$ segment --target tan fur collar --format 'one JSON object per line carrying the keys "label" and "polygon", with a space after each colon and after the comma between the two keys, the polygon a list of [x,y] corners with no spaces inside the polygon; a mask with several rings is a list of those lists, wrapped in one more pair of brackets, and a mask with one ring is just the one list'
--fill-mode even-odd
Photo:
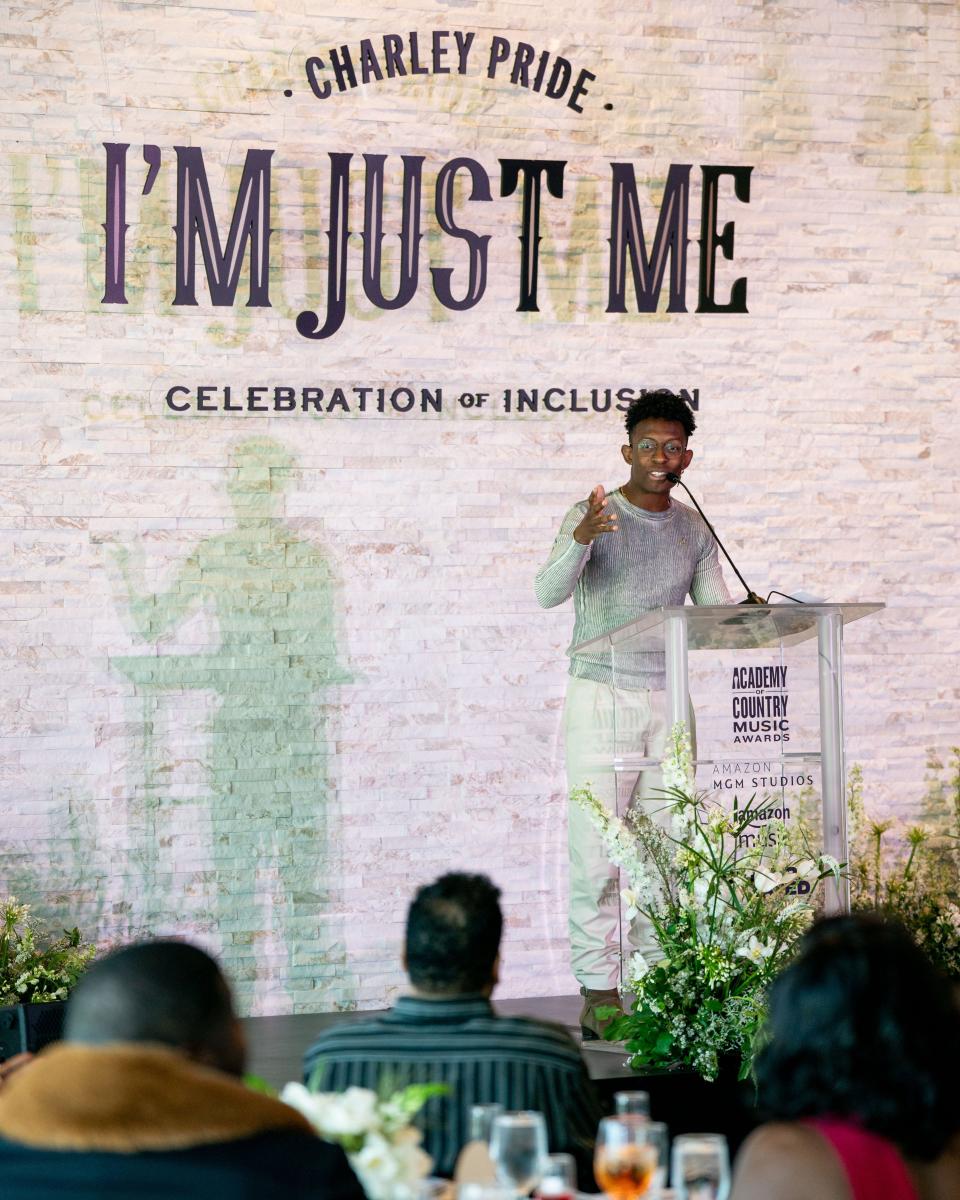
{"label": "tan fur collar", "polygon": [[60,1150],[121,1152],[177,1150],[199,1145],[233,1141],[270,1130],[312,1131],[305,1119],[288,1105],[253,1092],[227,1074],[197,1065],[171,1049],[137,1044],[118,1044],[96,1047],[58,1042],[41,1053],[35,1061],[14,1074],[0,1090],[0,1137],[27,1145]]}

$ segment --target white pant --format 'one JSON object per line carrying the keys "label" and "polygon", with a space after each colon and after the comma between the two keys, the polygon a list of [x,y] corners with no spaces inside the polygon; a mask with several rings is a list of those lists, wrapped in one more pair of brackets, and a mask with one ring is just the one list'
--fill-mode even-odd
{"label": "white pant", "polygon": [[[659,767],[643,771],[635,781],[626,775],[618,805],[617,778],[612,767],[615,751],[637,753],[659,761],[662,757],[669,731],[665,692],[616,690],[616,739],[614,735],[614,690],[611,685],[569,676],[565,709],[566,764],[569,790],[589,783],[593,793],[609,811],[624,814],[634,801],[645,804],[652,811],[664,807],[664,796],[651,794],[663,785]],[[569,925],[572,969],[582,986],[597,990],[617,988],[620,978],[621,937],[619,870],[611,864],[601,837],[587,813],[577,803],[569,803],[570,893]],[[630,948],[658,956],[649,923],[640,917],[630,931]]]}

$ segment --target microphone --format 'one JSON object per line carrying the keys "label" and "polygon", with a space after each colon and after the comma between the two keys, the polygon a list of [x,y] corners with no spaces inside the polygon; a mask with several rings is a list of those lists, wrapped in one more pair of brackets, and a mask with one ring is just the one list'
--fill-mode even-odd
{"label": "microphone", "polygon": [[665,476],[671,483],[680,485],[691,499],[697,511],[704,521],[746,592],[746,598],[739,603],[749,605],[764,605],[765,601],[751,590],[717,535],[716,531],[703,512],[699,504],[677,473],[669,472]]}

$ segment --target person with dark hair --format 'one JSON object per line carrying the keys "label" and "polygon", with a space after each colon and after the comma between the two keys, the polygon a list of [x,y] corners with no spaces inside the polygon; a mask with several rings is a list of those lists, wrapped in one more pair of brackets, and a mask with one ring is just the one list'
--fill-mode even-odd
{"label": "person with dark hair", "polygon": [[528,1018],[499,1016],[489,1001],[498,980],[502,918],[497,887],[484,875],[450,873],[418,890],[408,911],[403,961],[412,988],[387,1012],[368,1020],[338,1024],[320,1034],[304,1055],[304,1079],[324,1091],[341,1091],[351,1086],[394,1089],[413,1083],[446,1083],[450,1094],[429,1100],[423,1111],[424,1148],[434,1159],[437,1173],[450,1176],[459,1152],[469,1139],[469,1110],[473,1104],[500,1102],[507,1110],[534,1109],[544,1113],[551,1151],[565,1151],[577,1156],[583,1182],[590,1182],[593,1139],[601,1112],[576,1044],[563,1028]]}
{"label": "person with dark hair", "polygon": [[246,1049],[228,986],[215,962],[204,951],[180,941],[155,941],[130,946],[96,961],[79,981],[68,1002],[64,1041],[50,1046],[6,1080],[0,1092],[0,1187],[4,1200],[51,1200],[69,1197],[189,1198],[283,1196],[335,1200],[364,1200],[364,1194],[341,1148],[319,1140],[303,1117],[287,1105],[248,1089],[241,1081]]}
{"label": "person with dark hair", "polygon": [[960,1195],[960,1015],[952,985],[940,975],[901,926],[857,914],[821,921],[802,939],[797,956],[771,986],[764,1042],[755,1064],[759,1108],[772,1122],[755,1131],[743,1146],[736,1166],[732,1200],[954,1200]]}
{"label": "person with dark hair", "polygon": [[[688,403],[668,390],[645,391],[630,404],[625,419],[627,442],[620,450],[631,471],[629,481],[608,495],[602,484],[567,511],[548,559],[536,576],[536,597],[543,608],[553,607],[574,596],[573,646],[614,629],[659,606],[682,606],[688,593],[696,604],[723,604],[730,599],[719,564],[716,540],[696,511],[671,499],[672,475],[680,476],[693,458],[687,444],[697,425]],[[645,651],[618,655],[616,694],[609,651],[571,654],[565,709],[566,762],[569,791],[587,784],[611,812],[616,810],[614,707],[619,745],[659,761],[669,732],[665,698],[664,653]],[[569,804],[570,889],[569,923],[572,967],[584,997],[581,1025],[584,1037],[599,1037],[603,1027],[596,1009],[618,1002],[620,927],[616,871],[589,816],[575,803]],[[662,784],[659,769],[641,771],[630,799],[648,801]],[[637,949],[656,954],[649,928],[637,921],[633,934]]]}
{"label": "person with dark hair", "polygon": [[134,945],[111,955],[92,966],[74,988],[65,1018],[64,1033],[66,1041],[95,1046],[118,1042],[155,1044],[186,1049],[193,1060],[236,1076],[242,1075],[245,1049],[241,1027],[233,1011],[229,988],[215,961],[201,949],[181,941],[158,940]]}
{"label": "person with dark hair", "polygon": [[499,901],[500,892],[486,876],[450,873],[418,891],[408,911],[405,939],[404,964],[411,982],[418,991],[436,995],[463,995],[490,992],[496,977],[502,928],[502,917]]}

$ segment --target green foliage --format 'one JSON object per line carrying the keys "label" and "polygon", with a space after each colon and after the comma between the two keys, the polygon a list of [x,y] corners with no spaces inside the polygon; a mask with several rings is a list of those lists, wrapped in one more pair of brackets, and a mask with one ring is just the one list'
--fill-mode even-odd
{"label": "green foliage", "polygon": [[851,903],[855,910],[875,912],[896,919],[909,929],[918,945],[941,970],[953,979],[960,979],[960,747],[953,747],[947,764],[933,754],[928,757],[924,823],[905,828],[893,820],[872,818],[863,798],[863,772],[855,765],[848,776],[848,810],[850,818],[851,865],[850,869]]}
{"label": "green foliage", "polygon": [[396,1106],[397,1110],[409,1119],[416,1115],[428,1100],[434,1097],[448,1095],[451,1089],[447,1084],[437,1083],[425,1083],[421,1084],[412,1084],[383,1098]]}
{"label": "green foliage", "polygon": [[604,1032],[608,1039],[625,1041],[635,1070],[691,1067],[708,1080],[717,1077],[720,1056],[733,1055],[741,1062],[741,1076],[748,1075],[761,1022],[766,986],[792,954],[794,943],[814,917],[818,883],[828,876],[839,878],[840,864],[811,849],[805,829],[772,822],[757,833],[753,801],[728,813],[706,794],[695,792],[687,734],[680,725],[673,730],[671,752],[664,764],[664,808],[657,814],[634,813],[622,821],[609,813],[588,788],[576,789],[573,798],[587,810],[602,835],[611,860],[627,875],[630,886],[622,892],[629,920],[639,914],[649,922],[658,948],[657,956],[632,955],[624,970],[635,999],[631,1011],[613,1021]]}
{"label": "green foliage", "polygon": [[260,1076],[250,1073],[243,1075],[243,1083],[249,1090],[272,1098],[276,1098],[278,1094],[275,1088]]}
{"label": "green foliage", "polygon": [[9,897],[0,903],[0,1006],[64,1000],[95,954],[95,946],[84,945],[78,928],[63,930],[62,936],[56,937],[45,932],[30,917],[29,907]]}

